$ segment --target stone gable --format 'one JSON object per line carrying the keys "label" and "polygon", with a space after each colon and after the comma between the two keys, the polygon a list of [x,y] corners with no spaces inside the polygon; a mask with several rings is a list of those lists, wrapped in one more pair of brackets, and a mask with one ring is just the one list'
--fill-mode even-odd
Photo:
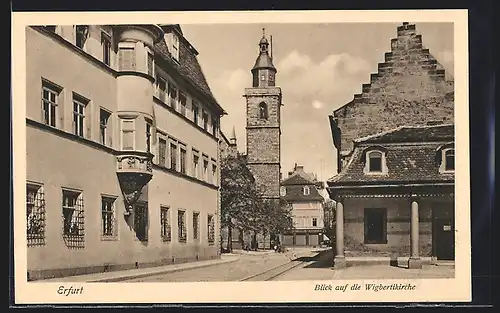
{"label": "stone gable", "polygon": [[423,45],[422,36],[416,33],[416,28],[414,24],[403,23],[397,30],[397,38],[391,39],[391,52],[385,53],[385,61],[378,64],[378,73],[371,74],[370,82],[362,85],[362,93],[354,95],[353,100],[335,111],[330,118],[335,144],[340,153],[339,159],[352,151],[354,139],[389,130],[403,125],[422,126],[434,122],[454,123],[454,82],[445,80],[445,71],[439,63]]}

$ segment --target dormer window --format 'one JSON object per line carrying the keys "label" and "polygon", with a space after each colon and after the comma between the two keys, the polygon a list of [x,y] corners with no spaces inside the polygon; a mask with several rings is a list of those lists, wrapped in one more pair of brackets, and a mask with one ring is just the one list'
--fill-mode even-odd
{"label": "dormer window", "polygon": [[303,189],[303,195],[308,196],[306,195],[310,195],[310,187],[308,186],[304,186]]}
{"label": "dormer window", "polygon": [[369,172],[382,172],[382,153],[378,151],[373,151],[367,156],[368,166]]}
{"label": "dormer window", "polygon": [[436,159],[437,163],[439,166],[439,172],[442,173],[453,173],[455,170],[455,151],[454,144],[452,143],[446,143],[448,144],[441,145],[436,151]]}
{"label": "dormer window", "polygon": [[286,187],[282,186],[281,188],[280,186],[280,196],[284,197],[285,195],[286,197]]}
{"label": "dormer window", "polygon": [[365,162],[365,166],[364,170],[365,174],[386,174],[388,170],[386,164],[386,158],[385,153],[383,150],[373,149],[366,152]]}
{"label": "dormer window", "polygon": [[177,61],[179,61],[179,38],[176,34],[172,34],[172,54],[173,58]]}
{"label": "dormer window", "polygon": [[444,172],[451,172],[455,171],[455,149],[453,148],[450,148],[442,150],[442,158],[441,171]]}

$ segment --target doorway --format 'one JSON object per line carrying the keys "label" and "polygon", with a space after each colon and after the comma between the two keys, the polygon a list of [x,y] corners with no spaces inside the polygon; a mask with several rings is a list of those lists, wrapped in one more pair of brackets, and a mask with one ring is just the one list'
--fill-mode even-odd
{"label": "doorway", "polygon": [[455,230],[453,209],[453,204],[442,207],[433,207],[433,251],[438,260],[454,260],[455,256]]}

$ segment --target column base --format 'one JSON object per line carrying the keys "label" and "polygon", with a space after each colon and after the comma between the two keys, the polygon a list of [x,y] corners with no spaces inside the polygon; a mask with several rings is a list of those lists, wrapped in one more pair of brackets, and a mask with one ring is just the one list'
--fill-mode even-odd
{"label": "column base", "polygon": [[335,256],[334,261],[334,269],[341,269],[346,267],[347,266],[345,256]]}
{"label": "column base", "polygon": [[418,257],[410,257],[408,263],[408,269],[421,269],[422,267],[422,260]]}

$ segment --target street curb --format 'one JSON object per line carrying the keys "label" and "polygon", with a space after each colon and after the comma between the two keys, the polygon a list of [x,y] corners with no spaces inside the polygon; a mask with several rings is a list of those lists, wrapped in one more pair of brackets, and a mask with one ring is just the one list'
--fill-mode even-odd
{"label": "street curb", "polygon": [[92,280],[86,281],[90,283],[111,282],[121,282],[126,281],[132,279],[143,278],[158,275],[178,272],[197,269],[203,268],[235,262],[239,259],[234,257],[234,259],[224,260],[223,261],[211,264],[194,265],[188,267],[171,269],[167,269],[155,272],[144,273],[140,274],[134,274],[123,276],[117,277]]}

